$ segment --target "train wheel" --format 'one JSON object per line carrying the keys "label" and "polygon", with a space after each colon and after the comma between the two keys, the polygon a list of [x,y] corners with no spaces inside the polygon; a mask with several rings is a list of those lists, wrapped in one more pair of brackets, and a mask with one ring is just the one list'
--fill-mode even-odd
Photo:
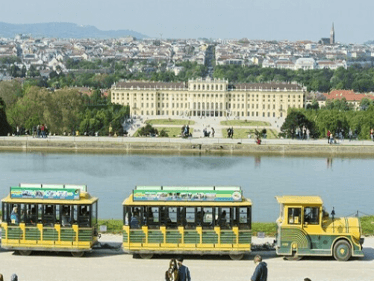
{"label": "train wheel", "polygon": [[75,257],[83,257],[85,253],[84,251],[80,251],[78,252],[71,252],[72,256]]}
{"label": "train wheel", "polygon": [[229,254],[229,257],[233,260],[241,260],[244,256],[244,254]]}
{"label": "train wheel", "polygon": [[297,254],[296,251],[294,251],[291,256],[284,256],[284,258],[285,260],[296,261],[301,259],[302,257]]}
{"label": "train wheel", "polygon": [[335,244],[333,253],[334,257],[337,261],[347,261],[350,259],[351,255],[351,248],[350,244],[346,241],[344,240],[340,240],[342,241],[339,241]]}
{"label": "train wheel", "polygon": [[24,256],[28,256],[31,255],[32,251],[30,250],[20,250],[18,251],[20,255]]}
{"label": "train wheel", "polygon": [[142,254],[139,254],[142,259],[151,259],[153,256],[154,255],[150,253],[144,254],[140,253]]}

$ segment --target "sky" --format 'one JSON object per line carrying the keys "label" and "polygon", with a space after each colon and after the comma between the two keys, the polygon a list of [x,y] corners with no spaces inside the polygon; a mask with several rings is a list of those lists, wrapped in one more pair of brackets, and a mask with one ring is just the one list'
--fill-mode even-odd
{"label": "sky", "polygon": [[288,40],[292,41],[303,40],[317,41],[323,37],[329,37],[332,22],[335,26],[336,41],[344,43],[362,43],[368,40],[374,40],[373,26],[374,19],[372,15],[374,0],[314,0],[310,1],[304,0],[181,0],[70,0],[57,1],[53,0],[19,0],[17,1],[7,1],[5,5],[0,4],[0,21],[15,24],[55,22],[69,22],[81,25],[92,25],[102,30],[116,30],[127,29],[139,32],[150,37],[165,38],[218,38],[223,39],[240,38],[271,40]]}

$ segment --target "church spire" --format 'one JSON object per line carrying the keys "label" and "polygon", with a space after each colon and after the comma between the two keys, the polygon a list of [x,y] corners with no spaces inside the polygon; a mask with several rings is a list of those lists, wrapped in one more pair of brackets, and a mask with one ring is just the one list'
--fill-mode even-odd
{"label": "church spire", "polygon": [[330,33],[330,43],[331,45],[335,44],[335,36],[334,23],[332,23],[332,27]]}

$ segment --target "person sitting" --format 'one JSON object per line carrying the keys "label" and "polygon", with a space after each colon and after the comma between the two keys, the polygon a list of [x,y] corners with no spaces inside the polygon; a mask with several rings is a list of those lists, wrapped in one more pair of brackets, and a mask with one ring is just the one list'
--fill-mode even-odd
{"label": "person sitting", "polygon": [[14,208],[13,206],[13,210],[12,210],[10,218],[11,218],[11,223],[17,225],[19,224],[19,222],[18,209],[16,205]]}
{"label": "person sitting", "polygon": [[61,225],[64,227],[70,227],[71,225],[70,221],[70,217],[67,210],[64,210],[62,215],[61,218]]}
{"label": "person sitting", "polygon": [[138,212],[134,212],[134,214],[131,218],[130,225],[131,228],[138,228],[140,227],[139,222],[139,216]]}

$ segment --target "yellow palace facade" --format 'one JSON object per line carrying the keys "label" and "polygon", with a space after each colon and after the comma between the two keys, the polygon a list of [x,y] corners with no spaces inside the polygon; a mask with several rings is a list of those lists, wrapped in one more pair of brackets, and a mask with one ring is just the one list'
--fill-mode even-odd
{"label": "yellow palace facade", "polygon": [[258,83],[254,84],[246,83],[231,84],[228,80],[220,79],[196,79],[185,82],[162,82],[140,81],[130,81],[118,82],[113,85],[111,89],[111,99],[112,103],[126,105],[130,106],[131,115],[188,116],[224,117],[229,116],[237,117],[244,119],[251,117],[271,118],[278,117],[285,117],[287,113],[287,108],[300,108],[304,107],[305,101],[305,92],[303,88],[296,84],[276,83]]}

